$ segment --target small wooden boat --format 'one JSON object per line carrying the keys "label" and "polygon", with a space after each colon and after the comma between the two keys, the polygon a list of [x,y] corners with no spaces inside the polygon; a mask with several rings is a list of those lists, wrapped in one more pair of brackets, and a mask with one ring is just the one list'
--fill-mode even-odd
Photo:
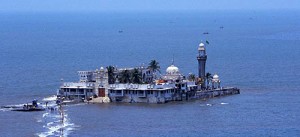
{"label": "small wooden boat", "polygon": [[17,108],[10,110],[13,111],[19,111],[26,112],[39,111],[43,111],[46,109],[40,106],[38,106],[37,101],[38,100],[33,100],[32,103],[23,104],[25,105],[21,108]]}
{"label": "small wooden boat", "polygon": [[19,111],[26,112],[39,111],[43,111],[46,109],[44,108],[38,107],[40,108],[24,108],[14,109],[10,111]]}

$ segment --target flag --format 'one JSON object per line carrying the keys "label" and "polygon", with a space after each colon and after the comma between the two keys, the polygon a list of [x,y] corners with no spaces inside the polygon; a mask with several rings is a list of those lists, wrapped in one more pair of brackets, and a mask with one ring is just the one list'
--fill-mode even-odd
{"label": "flag", "polygon": [[210,44],[209,43],[206,39],[206,44]]}

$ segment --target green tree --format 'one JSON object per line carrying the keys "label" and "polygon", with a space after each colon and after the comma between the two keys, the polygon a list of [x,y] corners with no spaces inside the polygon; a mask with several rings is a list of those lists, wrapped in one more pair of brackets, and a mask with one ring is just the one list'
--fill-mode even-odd
{"label": "green tree", "polygon": [[130,80],[131,76],[131,72],[128,70],[126,69],[122,71],[120,76],[119,79],[120,83],[131,83],[131,78]]}
{"label": "green tree", "polygon": [[160,72],[160,69],[159,62],[158,62],[155,60],[151,60],[148,66],[148,70],[149,68],[152,72],[156,72],[156,71]]}
{"label": "green tree", "polygon": [[211,73],[207,72],[205,76],[205,77],[207,84],[206,86],[208,87],[210,83],[210,81],[211,81],[213,77],[212,77]]}
{"label": "green tree", "polygon": [[132,83],[140,84],[142,80],[142,75],[140,71],[138,70],[140,69],[134,68],[132,71],[131,75],[131,79]]}
{"label": "green tree", "polygon": [[151,84],[153,81],[154,75],[156,72],[157,70],[160,74],[160,68],[159,63],[155,60],[151,60],[148,66],[148,68],[151,72],[152,74],[152,78],[150,82]]}
{"label": "green tree", "polygon": [[114,84],[115,82],[115,72],[114,74],[115,70],[115,67],[113,66],[110,66],[106,67],[108,75],[108,83],[110,84]]}

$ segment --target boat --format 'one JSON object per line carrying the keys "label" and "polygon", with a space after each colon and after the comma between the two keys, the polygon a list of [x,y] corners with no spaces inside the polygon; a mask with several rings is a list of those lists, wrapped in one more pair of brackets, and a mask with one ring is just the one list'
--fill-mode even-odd
{"label": "boat", "polygon": [[202,34],[206,34],[204,35],[209,34],[209,32],[205,32]]}
{"label": "boat", "polygon": [[44,107],[40,106],[38,106],[37,100],[33,100],[32,103],[23,104],[25,105],[21,108],[17,108],[10,110],[13,111],[19,111],[26,112],[39,111],[43,111],[46,109]]}

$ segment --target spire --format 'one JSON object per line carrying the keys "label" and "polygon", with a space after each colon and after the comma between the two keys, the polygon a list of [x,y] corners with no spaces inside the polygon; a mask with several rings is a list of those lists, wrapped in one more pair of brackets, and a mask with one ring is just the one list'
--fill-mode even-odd
{"label": "spire", "polygon": [[174,55],[173,53],[172,64],[173,66],[174,64]]}

